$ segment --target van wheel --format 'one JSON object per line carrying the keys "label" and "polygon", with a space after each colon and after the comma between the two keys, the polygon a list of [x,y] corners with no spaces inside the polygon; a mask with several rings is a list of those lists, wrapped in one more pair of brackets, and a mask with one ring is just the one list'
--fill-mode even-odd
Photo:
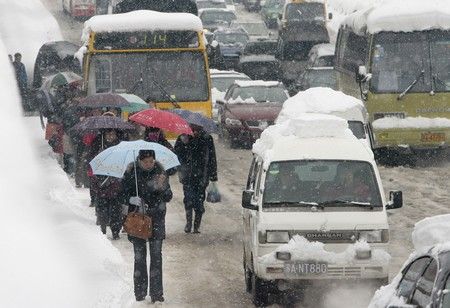
{"label": "van wheel", "polygon": [[252,300],[255,306],[260,307],[264,307],[268,305],[269,303],[269,283],[259,278],[255,275],[251,273],[251,288]]}

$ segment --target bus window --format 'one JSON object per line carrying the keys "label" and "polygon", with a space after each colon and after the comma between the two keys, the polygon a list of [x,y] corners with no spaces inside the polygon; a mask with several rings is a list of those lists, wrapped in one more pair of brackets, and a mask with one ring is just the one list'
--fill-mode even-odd
{"label": "bus window", "polygon": [[111,89],[111,62],[107,59],[98,59],[92,63],[95,71],[95,93],[102,93],[109,92]]}
{"label": "bus window", "polygon": [[448,33],[436,32],[431,35],[430,49],[431,53],[432,78],[434,83],[434,88],[436,92],[441,92],[450,91],[450,34]]}

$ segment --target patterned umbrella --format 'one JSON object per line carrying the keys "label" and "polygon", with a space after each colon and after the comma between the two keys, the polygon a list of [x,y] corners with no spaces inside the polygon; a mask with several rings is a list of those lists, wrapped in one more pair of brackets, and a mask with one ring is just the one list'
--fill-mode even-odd
{"label": "patterned umbrella", "polygon": [[183,109],[171,109],[170,112],[178,115],[190,124],[199,126],[203,127],[204,130],[209,133],[216,133],[218,132],[218,128],[216,124],[212,119],[208,118],[203,115],[199,113]]}
{"label": "patterned umbrella", "polygon": [[118,94],[110,93],[102,93],[98,94],[94,94],[86,97],[80,100],[77,106],[81,108],[120,108],[128,106],[129,102],[126,98]]}
{"label": "patterned umbrella", "polygon": [[136,128],[130,123],[126,122],[120,118],[111,116],[91,116],[93,117],[88,117],[83,120],[72,128],[71,130],[80,134],[90,132],[96,132],[100,130],[104,130],[113,129],[125,131],[131,131]]}

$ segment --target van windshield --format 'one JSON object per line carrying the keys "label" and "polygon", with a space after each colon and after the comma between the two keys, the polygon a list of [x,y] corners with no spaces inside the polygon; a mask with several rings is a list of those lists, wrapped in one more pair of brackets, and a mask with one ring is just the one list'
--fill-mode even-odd
{"label": "van windshield", "polygon": [[316,21],[316,20],[320,21],[324,21],[324,5],[321,3],[289,3],[286,8],[286,19],[289,21]]}
{"label": "van windshield", "polygon": [[417,81],[408,92],[414,93],[427,92],[443,92],[450,91],[450,31],[429,31],[427,32],[397,33],[381,33],[376,35],[374,41],[374,47],[372,53],[372,70],[371,91],[378,93],[401,93],[417,80]]}
{"label": "van windshield", "polygon": [[327,160],[299,160],[297,161],[291,161],[275,162],[271,163],[268,169],[265,182],[263,207],[299,207],[316,204],[325,207],[345,207],[351,206],[374,207],[381,207],[382,205],[380,194],[374,171],[370,163],[359,161]]}

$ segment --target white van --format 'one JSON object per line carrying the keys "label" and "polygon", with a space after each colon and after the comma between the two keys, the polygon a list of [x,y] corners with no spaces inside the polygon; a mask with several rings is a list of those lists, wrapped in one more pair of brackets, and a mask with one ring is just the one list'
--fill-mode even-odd
{"label": "white van", "polygon": [[266,129],[253,148],[254,156],[245,190],[242,197],[244,233],[244,265],[247,291],[252,292],[253,302],[257,305],[268,305],[269,294],[292,289],[303,289],[308,286],[344,279],[348,281],[371,281],[378,285],[388,283],[389,257],[388,253],[389,231],[386,210],[402,207],[402,191],[390,191],[390,201],[386,200],[378,170],[371,150],[363,143],[357,140],[350,131],[345,120],[335,116],[306,114],[303,119],[289,120]]}

